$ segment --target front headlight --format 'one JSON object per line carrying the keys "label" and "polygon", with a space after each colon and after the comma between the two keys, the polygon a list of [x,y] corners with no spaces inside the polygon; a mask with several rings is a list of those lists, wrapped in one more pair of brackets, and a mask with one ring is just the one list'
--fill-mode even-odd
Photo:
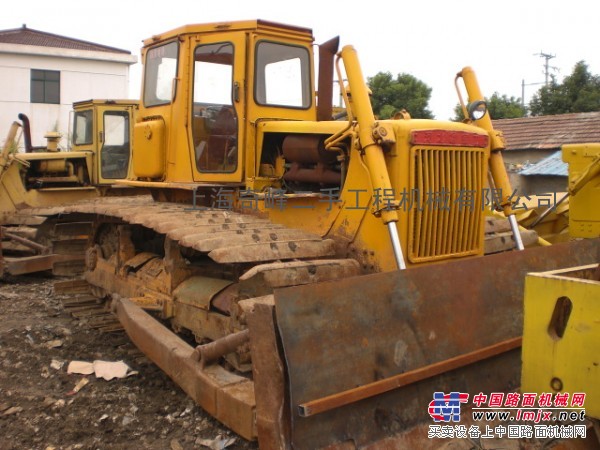
{"label": "front headlight", "polygon": [[475,121],[479,120],[484,117],[487,111],[487,105],[485,101],[479,100],[480,101],[473,102],[468,105],[468,113],[470,119]]}

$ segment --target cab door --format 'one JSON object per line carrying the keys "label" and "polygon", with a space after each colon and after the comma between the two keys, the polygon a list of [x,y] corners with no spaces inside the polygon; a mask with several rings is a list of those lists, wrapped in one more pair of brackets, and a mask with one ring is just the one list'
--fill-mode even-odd
{"label": "cab door", "polygon": [[245,33],[233,33],[226,36],[203,36],[197,39],[191,53],[191,125],[190,130],[191,156],[194,180],[210,182],[241,182],[243,178],[243,157],[242,152],[244,140],[243,124],[245,116],[244,95],[243,91],[245,67]]}
{"label": "cab door", "polygon": [[99,184],[112,184],[115,180],[127,178],[129,173],[131,158],[131,150],[132,130],[131,126],[132,112],[132,108],[124,106],[101,106],[97,108],[98,152],[97,162],[99,178]]}

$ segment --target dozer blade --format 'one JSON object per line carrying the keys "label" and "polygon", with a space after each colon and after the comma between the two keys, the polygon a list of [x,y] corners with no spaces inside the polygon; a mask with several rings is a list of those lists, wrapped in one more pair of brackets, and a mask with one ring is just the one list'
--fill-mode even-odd
{"label": "dozer blade", "polygon": [[427,424],[434,423],[427,410],[435,392],[456,392],[474,394],[514,390],[519,386],[520,362],[520,341],[523,318],[523,289],[525,273],[594,263],[600,247],[600,239],[594,239],[427,266],[278,290],[275,294],[276,319],[283,347],[289,390],[290,438],[293,449],[340,448],[436,448],[441,442],[427,439]]}

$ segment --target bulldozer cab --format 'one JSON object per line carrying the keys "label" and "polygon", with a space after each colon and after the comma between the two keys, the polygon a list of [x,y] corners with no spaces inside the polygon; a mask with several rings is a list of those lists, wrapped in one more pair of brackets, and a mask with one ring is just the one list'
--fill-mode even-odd
{"label": "bulldozer cab", "polygon": [[248,21],[227,24],[191,25],[174,30],[146,41],[142,51],[145,67],[140,119],[135,127],[136,150],[133,157],[133,176],[139,180],[155,181],[240,183],[255,175],[256,159],[255,135],[257,123],[263,119],[316,120],[312,70],[312,35],[311,30],[259,21]]}
{"label": "bulldozer cab", "polygon": [[132,131],[132,125],[134,114],[137,108],[137,101],[125,100],[89,100],[74,103],[72,112],[71,151],[78,152],[90,152],[97,157],[96,163],[88,169],[92,185],[112,185],[116,179],[126,178],[129,172],[131,153]]}

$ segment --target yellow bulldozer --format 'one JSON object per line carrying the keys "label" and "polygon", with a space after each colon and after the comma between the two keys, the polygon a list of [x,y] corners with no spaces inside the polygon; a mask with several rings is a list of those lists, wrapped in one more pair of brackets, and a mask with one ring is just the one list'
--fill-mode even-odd
{"label": "yellow bulldozer", "polygon": [[[395,120],[376,120],[356,51],[349,45],[339,51],[337,38],[318,46],[319,77],[316,81],[313,35],[310,29],[258,20],[184,26],[144,40],[142,93],[133,131],[131,171],[119,184],[150,190],[152,197],[102,198],[60,207],[61,219],[92,223],[84,277],[95,295],[111,299],[112,307],[130,338],[204,409],[246,439],[257,439],[261,449],[439,448],[440,442],[426,437],[434,391],[475,393],[512,390],[519,386],[523,282],[525,273],[594,263],[600,245],[597,239],[525,249],[512,208],[511,190],[502,159],[503,137],[493,128],[473,70],[464,67],[455,79],[465,123],[412,119],[405,113]],[[503,211],[512,231],[505,244],[517,250],[484,256],[487,219],[493,209]],[[332,121],[332,88],[335,80],[348,80],[348,87],[340,83],[347,118]]]}
{"label": "yellow bulldozer", "polygon": [[[100,196],[132,194],[137,190],[113,184],[115,180],[127,177],[130,165],[132,133],[132,127],[138,102],[130,100],[104,100],[94,99],[74,103],[72,113],[72,129],[68,136],[69,148],[63,152],[58,145],[61,135],[55,131],[47,133],[48,144],[44,147],[36,147],[32,145],[30,121],[25,114],[18,115],[21,122],[13,122],[0,155],[0,222],[2,234],[2,245],[0,249],[0,277],[3,272],[15,275],[57,268],[55,272],[65,274],[65,267],[80,268],[83,254],[65,250],[73,247],[75,237],[86,233],[83,226],[76,230],[70,224],[67,229],[51,219],[57,214],[53,207]],[[21,135],[23,139],[24,152],[17,151]],[[86,239],[77,239],[84,245]]]}

